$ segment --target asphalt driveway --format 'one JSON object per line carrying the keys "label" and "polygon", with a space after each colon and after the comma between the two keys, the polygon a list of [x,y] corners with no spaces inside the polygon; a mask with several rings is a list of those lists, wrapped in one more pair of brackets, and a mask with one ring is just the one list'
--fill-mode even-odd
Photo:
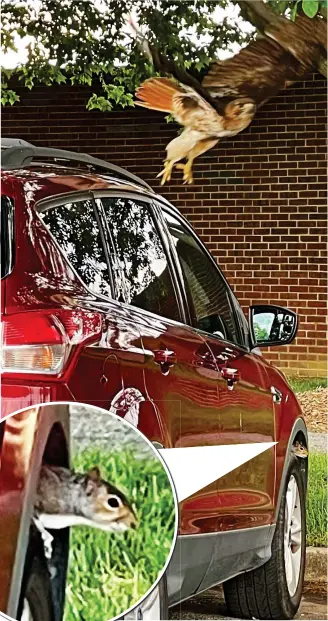
{"label": "asphalt driveway", "polygon": [[[223,592],[221,587],[216,587],[186,601],[180,605],[171,609],[170,614],[170,619],[175,620],[206,620],[235,619],[227,615],[226,609],[223,597]],[[307,620],[323,620],[328,619],[327,608],[327,596],[323,590],[315,592],[306,588],[304,594],[301,607],[296,619]]]}

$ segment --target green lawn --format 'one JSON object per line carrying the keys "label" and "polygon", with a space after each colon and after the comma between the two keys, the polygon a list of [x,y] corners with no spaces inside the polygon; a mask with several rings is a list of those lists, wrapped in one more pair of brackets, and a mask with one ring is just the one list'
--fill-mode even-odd
{"label": "green lawn", "polygon": [[295,392],[298,393],[314,390],[319,387],[327,387],[327,378],[308,378],[292,377],[288,377],[288,381]]}
{"label": "green lawn", "polygon": [[116,616],[138,601],[148,590],[156,580],[167,560],[174,534],[175,522],[175,514],[174,503],[168,478],[159,460],[151,456],[139,459],[131,452],[107,453],[97,449],[88,449],[76,455],[73,459],[73,466],[76,471],[83,472],[95,465],[99,465],[103,478],[111,481],[125,493],[135,508],[139,522],[137,530],[121,533],[107,533],[84,527],[75,527],[71,529],[70,557],[65,614],[65,621],[102,621]]}
{"label": "green lawn", "polygon": [[307,497],[307,545],[314,546],[327,546],[327,455],[320,453],[310,454],[309,459],[308,499]]}

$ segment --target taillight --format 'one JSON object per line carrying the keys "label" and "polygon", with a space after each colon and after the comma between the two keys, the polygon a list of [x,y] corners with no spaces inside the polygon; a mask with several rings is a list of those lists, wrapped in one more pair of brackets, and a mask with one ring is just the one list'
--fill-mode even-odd
{"label": "taillight", "polygon": [[101,314],[78,309],[72,310],[50,311],[42,312],[36,311],[16,314],[3,318],[1,326],[2,332],[1,371],[5,373],[19,373],[57,375],[62,372],[71,352],[72,346],[83,342],[101,334]]}

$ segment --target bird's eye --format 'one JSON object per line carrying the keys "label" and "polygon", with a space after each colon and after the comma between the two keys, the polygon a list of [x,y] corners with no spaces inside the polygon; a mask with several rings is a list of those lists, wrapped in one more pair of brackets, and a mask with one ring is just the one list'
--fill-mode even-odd
{"label": "bird's eye", "polygon": [[118,508],[120,506],[120,502],[118,498],[114,496],[109,498],[108,499],[108,505],[112,508]]}

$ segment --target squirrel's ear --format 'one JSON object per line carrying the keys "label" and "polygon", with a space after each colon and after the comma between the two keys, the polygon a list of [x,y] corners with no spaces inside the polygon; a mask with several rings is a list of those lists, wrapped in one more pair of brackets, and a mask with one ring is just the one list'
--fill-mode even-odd
{"label": "squirrel's ear", "polygon": [[98,467],[96,466],[95,465],[88,473],[88,479],[96,483],[100,481],[101,477],[100,471]]}

